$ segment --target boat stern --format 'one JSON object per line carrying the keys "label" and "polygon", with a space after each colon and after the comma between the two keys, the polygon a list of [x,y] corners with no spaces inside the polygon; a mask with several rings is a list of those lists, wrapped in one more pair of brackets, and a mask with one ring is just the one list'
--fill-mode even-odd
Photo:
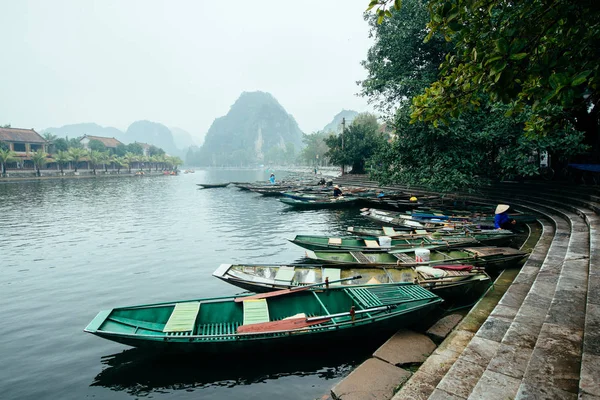
{"label": "boat stern", "polygon": [[315,253],[314,251],[310,250],[306,250],[305,255],[306,253],[306,257],[311,259],[318,260],[318,258]]}
{"label": "boat stern", "polygon": [[113,310],[111,309],[109,310],[104,310],[100,311],[92,321],[88,324],[84,330],[84,332],[92,333],[96,333],[98,330],[106,320]]}
{"label": "boat stern", "polygon": [[221,264],[212,274],[213,276],[218,278],[220,279],[227,280],[226,274],[232,266],[232,264]]}

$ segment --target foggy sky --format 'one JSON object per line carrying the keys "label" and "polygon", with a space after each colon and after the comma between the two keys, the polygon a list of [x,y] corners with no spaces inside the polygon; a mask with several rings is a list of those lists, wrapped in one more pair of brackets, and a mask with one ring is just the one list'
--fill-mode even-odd
{"label": "foggy sky", "polygon": [[196,137],[205,134],[214,119],[224,115],[243,91],[261,90],[272,93],[287,111],[294,116],[303,131],[309,133],[323,127],[343,108],[364,111],[368,109],[366,99],[355,96],[359,89],[355,81],[365,78],[366,72],[360,65],[371,43],[363,14],[369,0],[280,0],[188,1],[74,0],[50,1],[0,0],[0,124],[10,123],[14,127],[41,129],[75,123],[92,122],[125,130],[133,121],[145,119],[185,129]]}

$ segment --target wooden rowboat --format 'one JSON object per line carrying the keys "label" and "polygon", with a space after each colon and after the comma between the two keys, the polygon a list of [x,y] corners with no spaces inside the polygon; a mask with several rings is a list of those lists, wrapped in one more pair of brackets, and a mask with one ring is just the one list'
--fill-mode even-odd
{"label": "wooden rowboat", "polygon": [[334,287],[327,289],[307,289],[262,295],[210,298],[116,308],[99,312],[84,331],[129,346],[150,348],[162,351],[200,352],[219,356],[227,354],[278,352],[292,352],[316,344],[335,346],[344,341],[356,342],[359,337],[369,337],[379,333],[390,334],[419,320],[443,300],[418,285],[410,283],[395,283],[374,286]]}
{"label": "wooden rowboat", "polygon": [[521,265],[528,253],[508,247],[479,247],[444,250],[434,249],[430,251],[430,261],[417,262],[414,249],[408,251],[398,250],[391,252],[374,253],[347,251],[320,251],[306,250],[306,256],[321,263],[328,263],[351,266],[356,265],[386,266],[409,267],[424,265],[431,266],[443,264],[467,264],[485,268],[488,272],[492,270],[498,270]]}
{"label": "wooden rowboat", "polygon": [[481,269],[470,266],[460,269],[450,269],[443,266],[434,270],[429,267],[393,268],[371,268],[367,266],[358,266],[350,268],[340,268],[330,265],[293,264],[281,265],[239,265],[223,264],[213,272],[214,276],[226,282],[249,291],[259,293],[279,290],[299,288],[316,284],[324,284],[326,279],[332,282],[331,286],[350,287],[361,285],[376,285],[403,282],[414,282],[427,289],[446,300],[454,300],[474,291],[479,293],[492,283],[490,277]]}
{"label": "wooden rowboat", "polygon": [[399,249],[408,249],[418,247],[422,247],[430,249],[435,248],[449,248],[470,246],[477,245],[479,242],[474,238],[465,236],[458,238],[445,237],[440,239],[436,239],[426,236],[411,238],[394,239],[382,237],[383,238],[365,236],[363,237],[334,237],[311,235],[296,235],[293,239],[289,239],[289,241],[301,247],[311,250],[345,250],[375,252],[382,252]]}
{"label": "wooden rowboat", "polygon": [[222,188],[227,186],[231,183],[228,182],[226,183],[208,184],[203,183],[201,184],[196,184],[199,186],[206,189],[209,188]]}
{"label": "wooden rowboat", "polygon": [[465,231],[464,229],[444,229],[433,232],[429,232],[425,230],[421,231],[415,231],[415,233],[408,233],[405,231],[397,231],[392,227],[375,228],[355,227],[348,227],[347,232],[362,237],[369,236],[378,238],[384,236],[394,239],[414,239],[423,238],[451,240],[463,238],[471,238],[482,244],[498,246],[509,244],[516,235],[516,234],[509,230],[487,230],[477,229]]}
{"label": "wooden rowboat", "polygon": [[340,197],[312,200],[300,200],[288,198],[282,198],[278,200],[289,206],[296,208],[302,208],[306,209],[311,208],[340,208],[350,206],[355,204],[359,199],[355,197]]}

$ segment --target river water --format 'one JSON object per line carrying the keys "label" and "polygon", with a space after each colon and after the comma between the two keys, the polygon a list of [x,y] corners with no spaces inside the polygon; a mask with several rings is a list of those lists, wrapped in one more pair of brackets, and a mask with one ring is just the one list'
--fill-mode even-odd
{"label": "river water", "polygon": [[194,173],[177,176],[36,181],[0,184],[0,399],[99,399],[160,398],[263,399],[267,398],[318,399],[368,356],[378,342],[315,357],[263,357],[253,360],[213,360],[195,356],[158,358],[82,332],[99,310],[119,306],[235,294],[242,290],[215,279],[210,274],[222,263],[294,262],[302,258],[304,250],[286,241],[298,233],[342,235],[348,225],[370,225],[356,210],[291,211],[276,199],[231,187],[199,190],[195,183],[266,180],[269,174],[263,170],[198,170]]}

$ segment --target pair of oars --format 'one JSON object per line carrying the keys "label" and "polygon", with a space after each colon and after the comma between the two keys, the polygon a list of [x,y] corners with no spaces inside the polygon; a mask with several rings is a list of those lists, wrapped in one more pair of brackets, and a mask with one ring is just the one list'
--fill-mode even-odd
{"label": "pair of oars", "polygon": [[248,300],[260,299],[279,296],[304,291],[316,287],[326,285],[327,289],[331,283],[337,283],[345,281],[359,279],[363,277],[361,275],[357,275],[351,277],[330,281],[327,277],[324,282],[309,285],[301,286],[296,287],[288,289],[284,289],[272,292],[255,294],[255,295],[240,297],[235,298],[234,302],[242,302]]}
{"label": "pair of oars", "polygon": [[327,322],[334,318],[347,316],[351,316],[353,322],[356,315],[367,313],[371,313],[387,311],[395,308],[397,305],[388,305],[355,311],[353,305],[349,312],[340,313],[323,316],[312,317],[308,318],[304,317],[294,317],[282,320],[245,325],[239,326],[236,333],[263,333],[285,331],[300,329]]}

